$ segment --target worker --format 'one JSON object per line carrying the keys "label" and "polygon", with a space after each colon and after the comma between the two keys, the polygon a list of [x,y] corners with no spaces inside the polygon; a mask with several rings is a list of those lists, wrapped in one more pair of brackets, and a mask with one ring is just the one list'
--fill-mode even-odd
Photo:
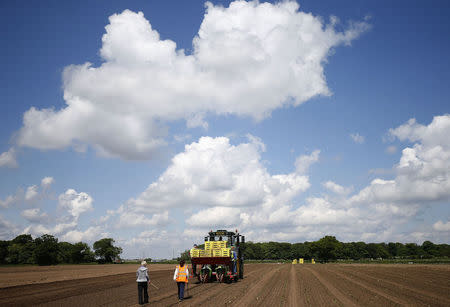
{"label": "worker", "polygon": [[210,280],[211,278],[212,273],[212,269],[210,264],[205,264],[207,265],[203,265],[201,271],[201,273],[204,279],[205,278],[207,274],[207,280]]}
{"label": "worker", "polygon": [[[198,248],[197,244],[195,244],[194,243],[193,248],[190,249],[190,256],[192,259],[194,252],[194,250],[197,250]],[[193,264],[192,266],[193,276],[196,276],[196,265]]]}
{"label": "worker", "polygon": [[176,268],[173,279],[177,282],[178,292],[178,298],[180,302],[184,299],[184,292],[185,286],[188,282],[189,272],[184,260],[180,260],[179,264]]}
{"label": "worker", "polygon": [[233,274],[236,274],[237,270],[236,268],[237,264],[237,254],[235,250],[235,248],[233,245],[231,248],[231,256],[230,254],[232,261],[232,266],[233,266],[232,268]]}
{"label": "worker", "polygon": [[194,243],[193,248],[190,249],[190,256],[192,259],[194,252],[194,250],[197,250],[198,248],[197,244],[195,244]]}
{"label": "worker", "polygon": [[147,267],[147,263],[145,260],[141,262],[141,265],[138,269],[136,273],[136,280],[138,284],[138,300],[140,305],[146,304],[149,302],[148,297],[148,284],[150,280],[149,277]]}

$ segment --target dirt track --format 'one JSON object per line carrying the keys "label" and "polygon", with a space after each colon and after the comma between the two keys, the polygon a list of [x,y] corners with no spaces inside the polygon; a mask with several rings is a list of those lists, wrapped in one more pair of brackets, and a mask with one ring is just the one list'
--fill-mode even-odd
{"label": "dirt track", "polygon": [[[231,284],[198,284],[192,281],[189,285],[188,298],[180,305],[189,306],[363,306],[450,306],[450,266],[440,265],[358,265],[314,264],[295,265],[289,264],[248,264],[246,268],[244,280]],[[134,280],[135,272],[103,276],[0,288],[0,306],[28,306],[32,305],[51,306],[137,306],[137,287]],[[160,267],[150,272],[152,281],[158,286],[158,291],[150,285],[150,306],[175,306],[179,304],[176,297],[176,287],[172,279],[173,270],[166,267]]]}

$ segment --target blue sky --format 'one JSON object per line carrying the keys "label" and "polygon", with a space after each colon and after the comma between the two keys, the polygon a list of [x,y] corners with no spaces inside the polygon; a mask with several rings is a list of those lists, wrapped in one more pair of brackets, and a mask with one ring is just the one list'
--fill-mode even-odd
{"label": "blue sky", "polygon": [[301,242],[332,234],[342,241],[390,242],[419,242],[428,241],[450,243],[450,140],[449,90],[450,72],[450,7],[446,1],[375,1],[232,2],[214,1],[206,6],[203,1],[123,1],[63,3],[51,0],[24,6],[11,1],[1,3],[1,18],[5,47],[1,49],[0,176],[0,239],[11,239],[23,232],[37,236],[48,232],[63,240],[92,242],[104,236],[111,236],[123,247],[125,257],[168,257],[198,242],[210,228],[237,228],[251,240]]}

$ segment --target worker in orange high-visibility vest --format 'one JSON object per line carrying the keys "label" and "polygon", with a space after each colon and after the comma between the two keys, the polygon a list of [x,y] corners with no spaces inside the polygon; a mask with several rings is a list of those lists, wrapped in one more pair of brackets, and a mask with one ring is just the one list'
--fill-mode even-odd
{"label": "worker in orange high-visibility vest", "polygon": [[188,268],[185,264],[184,260],[180,260],[180,262],[178,266],[176,266],[176,270],[175,270],[173,279],[177,282],[178,290],[178,298],[181,302],[184,298],[184,292],[185,286],[188,282],[189,273]]}

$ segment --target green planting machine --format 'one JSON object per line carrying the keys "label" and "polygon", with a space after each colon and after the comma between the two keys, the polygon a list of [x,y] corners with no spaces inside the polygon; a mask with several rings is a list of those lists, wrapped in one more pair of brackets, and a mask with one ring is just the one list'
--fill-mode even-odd
{"label": "green planting machine", "polygon": [[237,230],[234,232],[223,230],[211,231],[205,238],[204,249],[196,248],[191,251],[191,260],[193,273],[202,283],[214,281],[229,283],[243,278],[244,274],[244,267],[242,243],[245,243],[245,237],[239,234]]}

